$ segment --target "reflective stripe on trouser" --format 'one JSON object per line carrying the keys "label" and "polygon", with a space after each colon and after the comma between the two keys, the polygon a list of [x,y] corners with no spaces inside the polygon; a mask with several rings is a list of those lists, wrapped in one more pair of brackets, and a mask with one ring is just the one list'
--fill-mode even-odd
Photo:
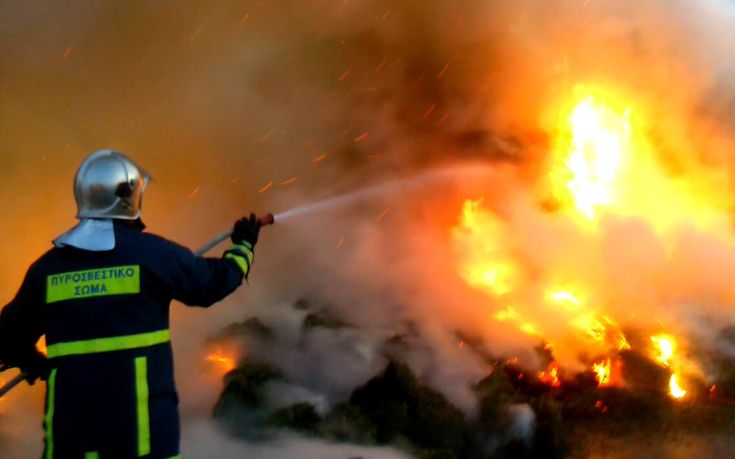
{"label": "reflective stripe on trouser", "polygon": [[139,457],[145,456],[151,453],[150,434],[149,397],[147,357],[139,357],[135,359],[135,382],[137,405],[136,403],[137,423],[137,449]]}
{"label": "reflective stripe on trouser", "polygon": [[47,391],[46,412],[44,420],[46,441],[45,450],[45,459],[52,459],[54,456],[54,447],[53,426],[55,406],[56,380],[57,371],[54,367],[50,372],[47,382]]}

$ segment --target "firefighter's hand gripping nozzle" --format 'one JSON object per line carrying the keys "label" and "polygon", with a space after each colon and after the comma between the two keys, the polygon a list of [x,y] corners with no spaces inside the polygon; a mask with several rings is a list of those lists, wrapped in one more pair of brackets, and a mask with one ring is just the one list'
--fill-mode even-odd
{"label": "firefighter's hand gripping nozzle", "polygon": [[275,220],[271,213],[259,218],[252,212],[248,217],[241,218],[235,223],[231,237],[232,241],[236,244],[247,243],[252,247],[256,245],[261,227],[267,225],[273,224]]}

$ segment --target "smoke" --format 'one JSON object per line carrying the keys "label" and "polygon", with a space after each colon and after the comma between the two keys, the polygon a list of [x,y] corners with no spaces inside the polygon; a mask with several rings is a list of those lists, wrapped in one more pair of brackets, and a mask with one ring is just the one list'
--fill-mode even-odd
{"label": "smoke", "polygon": [[407,459],[409,456],[384,448],[365,447],[331,444],[324,442],[283,435],[274,440],[264,443],[250,443],[235,440],[226,436],[214,429],[212,423],[199,419],[195,419],[189,424],[184,426],[182,433],[182,453],[189,457],[200,458],[211,457],[215,450],[218,458],[225,459],[233,459],[245,457],[252,459],[289,459],[297,457],[307,459],[340,459],[361,457],[379,459]]}
{"label": "smoke", "polygon": [[[480,335],[492,353],[534,362],[535,339],[489,319],[499,305],[481,291],[471,289],[457,274],[457,245],[448,228],[456,224],[464,199],[480,197],[507,227],[507,236],[531,267],[562,266],[569,272],[582,272],[593,286],[615,281],[598,299],[601,309],[631,323],[659,320],[706,342],[712,322],[732,323],[731,242],[682,225],[667,245],[644,220],[609,216],[601,238],[590,243],[557,215],[543,211],[545,177],[560,105],[579,84],[613,86],[643,108],[657,158],[672,177],[703,177],[721,220],[726,220],[732,207],[734,93],[732,88],[735,9],[726,1],[489,1],[225,0],[212,7],[193,0],[150,2],[0,1],[0,165],[5,173],[0,195],[5,211],[0,227],[5,268],[0,277],[6,301],[12,297],[28,264],[48,248],[50,240],[73,224],[72,176],[85,153],[111,147],[128,153],[155,175],[144,204],[148,229],[195,248],[251,209],[277,212],[369,185],[468,164],[476,173],[366,198],[264,230],[250,284],[210,311],[175,309],[172,323],[184,417],[193,419],[209,413],[219,390],[217,376],[203,366],[205,338],[233,321],[257,314],[285,336],[283,346],[268,350],[310,397],[332,405],[381,368],[384,340],[400,334],[414,343],[402,355],[422,379],[470,413],[475,402],[468,385],[489,372],[483,357],[458,346],[456,330]],[[297,352],[302,313],[289,307],[299,298],[311,298],[351,324],[350,331],[317,333]],[[20,396],[0,405],[4,419],[37,419],[39,390],[30,401]],[[531,308],[533,319],[549,324],[551,338],[563,339],[566,329],[551,311]],[[4,423],[11,448],[28,441]],[[580,357],[571,351],[560,357],[572,366]],[[217,435],[201,427],[202,446]],[[252,447],[223,443],[223,450]],[[722,221],[717,232],[731,231]],[[23,429],[39,440],[38,430]]]}

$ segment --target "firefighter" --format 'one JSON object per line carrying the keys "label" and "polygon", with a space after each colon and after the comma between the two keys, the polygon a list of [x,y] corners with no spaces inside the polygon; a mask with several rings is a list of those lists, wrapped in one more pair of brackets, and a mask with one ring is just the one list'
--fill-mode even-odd
{"label": "firefighter", "polygon": [[[77,172],[74,184],[79,224],[55,240],[52,248],[31,265],[16,296],[0,313],[0,360],[4,367],[17,367],[29,373],[29,383],[39,378],[47,380],[44,459],[178,458],[180,430],[169,329],[169,304],[174,299],[187,305],[208,307],[232,293],[249,274],[261,225],[253,214],[236,222],[232,236],[233,244],[220,259],[198,257],[186,248],[145,231],[141,219],[141,201],[151,177],[124,154],[109,150],[100,150],[87,157]],[[46,334],[47,357],[40,353],[36,346],[38,339]]]}

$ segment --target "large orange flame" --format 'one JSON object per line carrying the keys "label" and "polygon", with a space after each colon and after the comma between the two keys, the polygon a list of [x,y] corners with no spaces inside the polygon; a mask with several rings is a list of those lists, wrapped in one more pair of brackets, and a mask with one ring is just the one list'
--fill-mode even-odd
{"label": "large orange flame", "polygon": [[[646,118],[650,110],[622,92],[608,89],[579,86],[558,111],[555,141],[549,159],[543,194],[553,196],[558,210],[552,214],[542,214],[543,222],[554,226],[562,221],[566,232],[595,254],[608,235],[608,223],[631,218],[651,229],[650,236],[658,238],[667,256],[676,243],[680,227],[695,228],[722,241],[733,242],[729,213],[732,198],[719,190],[724,188],[721,175],[701,164],[693,162],[674,175],[664,156],[655,147]],[[511,213],[496,214],[480,199],[464,201],[459,224],[452,230],[458,257],[458,272],[467,284],[488,293],[494,307],[488,310],[488,318],[513,325],[521,332],[547,342],[554,342],[557,361],[566,362],[584,353],[607,356],[595,362],[592,369],[600,386],[618,383],[612,368],[620,363],[617,353],[632,349],[619,321],[630,321],[637,311],[632,310],[623,317],[611,313],[621,307],[610,303],[618,299],[611,286],[614,282],[602,268],[596,272],[577,260],[574,244],[566,240],[567,254],[549,257],[539,264],[528,248],[539,248],[537,241],[528,241],[538,233],[519,231],[519,224],[526,224]],[[655,351],[651,357],[671,371],[669,394],[681,399],[687,393],[681,386],[682,374],[678,371],[691,363],[676,354],[676,340],[670,335],[662,334],[651,337]],[[556,362],[538,375],[552,385],[558,384],[558,366]],[[653,326],[655,318],[646,317],[646,326]]]}
{"label": "large orange flame", "polygon": [[643,218],[662,235],[680,224],[691,224],[730,239],[727,210],[732,205],[730,197],[720,192],[725,184],[723,178],[716,170],[707,170],[696,164],[686,165],[693,172],[684,177],[673,177],[663,163],[647,133],[650,129],[645,119],[646,107],[635,107],[624,94],[607,89],[581,86],[576,87],[572,103],[563,111],[549,175],[552,193],[581,225],[592,228],[605,212]]}

